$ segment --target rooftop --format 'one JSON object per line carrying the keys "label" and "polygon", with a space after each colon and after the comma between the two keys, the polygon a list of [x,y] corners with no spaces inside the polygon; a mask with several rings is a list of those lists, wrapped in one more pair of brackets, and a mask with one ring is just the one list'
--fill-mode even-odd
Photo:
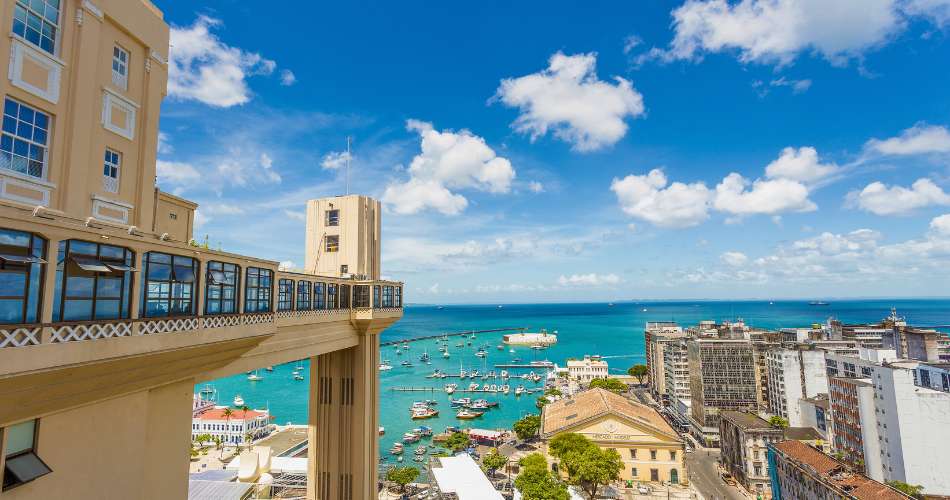
{"label": "rooftop", "polygon": [[442,493],[455,493],[459,500],[503,500],[502,496],[493,486],[479,466],[468,454],[463,453],[453,457],[447,457],[433,458],[431,464],[431,471],[437,485]]}
{"label": "rooftop", "polygon": [[[233,410],[230,419],[236,421],[268,416],[266,412],[251,410]],[[217,407],[201,413],[197,418],[204,420],[229,420],[225,415],[226,408],[222,407]]]}
{"label": "rooftop", "polygon": [[774,427],[767,421],[754,414],[750,413],[734,411],[721,411],[720,417],[729,421],[741,428],[745,430],[773,430],[777,431],[780,430]]}
{"label": "rooftop", "polygon": [[600,388],[595,388],[577,394],[571,398],[565,398],[545,406],[542,413],[542,422],[541,435],[548,435],[556,433],[580,422],[612,413],[649,427],[661,433],[676,436],[678,435],[661,416],[653,409],[645,405],[631,401],[622,396]]}
{"label": "rooftop", "polygon": [[825,483],[848,493],[851,497],[861,500],[905,500],[909,497],[885,485],[853,471],[846,466],[827,455],[799,441],[793,440],[789,440],[773,445],[775,449],[793,461],[809,469]]}

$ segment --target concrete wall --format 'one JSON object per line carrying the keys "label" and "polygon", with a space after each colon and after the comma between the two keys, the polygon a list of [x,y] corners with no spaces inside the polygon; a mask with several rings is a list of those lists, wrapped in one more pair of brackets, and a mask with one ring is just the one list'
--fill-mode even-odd
{"label": "concrete wall", "polygon": [[194,216],[198,204],[169,194],[155,189],[155,211],[152,231],[157,234],[167,233],[173,240],[188,242],[193,238]]}
{"label": "concrete wall", "polygon": [[[335,276],[342,276],[342,266],[346,266],[348,275],[365,276],[369,279],[378,279],[380,275],[381,238],[381,206],[379,202],[365,196],[349,195],[308,201],[307,208],[305,267],[306,271]],[[326,252],[326,239],[330,236],[339,237],[339,249],[335,252]],[[327,212],[331,210],[339,210],[339,223],[335,226],[327,225]]]}

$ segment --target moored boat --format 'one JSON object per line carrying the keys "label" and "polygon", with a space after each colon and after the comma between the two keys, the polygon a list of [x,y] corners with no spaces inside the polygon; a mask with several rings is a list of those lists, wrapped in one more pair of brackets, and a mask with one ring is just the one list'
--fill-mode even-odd
{"label": "moored boat", "polygon": [[465,409],[461,409],[456,415],[456,418],[465,420],[468,419],[474,419],[482,416],[482,412],[476,412]]}

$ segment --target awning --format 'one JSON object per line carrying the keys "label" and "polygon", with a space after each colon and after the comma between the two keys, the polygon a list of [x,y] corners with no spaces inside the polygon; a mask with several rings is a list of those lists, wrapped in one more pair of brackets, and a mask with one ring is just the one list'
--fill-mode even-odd
{"label": "awning", "polygon": [[4,262],[17,263],[46,263],[46,261],[40,258],[32,256],[26,255],[0,254],[0,260],[3,260]]}
{"label": "awning", "polygon": [[82,270],[93,272],[105,272],[107,273],[112,271],[109,267],[94,257],[82,256],[77,256],[75,255],[70,257]]}
{"label": "awning", "polygon": [[122,272],[131,271],[133,272],[137,270],[132,267],[123,264],[111,263],[106,263],[106,265],[113,270]]}
{"label": "awning", "polygon": [[209,270],[208,275],[210,284],[216,285],[220,285],[227,284],[227,280],[223,272],[214,270]]}

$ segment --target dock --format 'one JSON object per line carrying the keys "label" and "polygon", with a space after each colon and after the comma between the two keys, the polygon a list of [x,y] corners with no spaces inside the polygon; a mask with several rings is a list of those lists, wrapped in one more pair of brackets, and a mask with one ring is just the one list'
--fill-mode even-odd
{"label": "dock", "polygon": [[400,345],[406,343],[428,340],[439,339],[451,337],[460,337],[489,333],[495,333],[516,331],[521,332],[526,331],[527,327],[513,327],[509,328],[503,328],[480,330],[471,330],[462,332],[448,333],[444,333],[407,339],[403,339],[396,341],[381,342],[380,347]]}
{"label": "dock", "polygon": [[[444,392],[444,388],[432,387],[393,387],[388,390],[395,392]],[[483,393],[504,395],[503,391],[494,391],[479,389],[473,390],[458,388],[453,393]],[[543,387],[530,388],[534,392],[543,391]],[[514,395],[514,388],[510,388],[511,395]]]}
{"label": "dock", "polygon": [[492,365],[496,368],[508,369],[513,368],[519,368],[554,369],[554,362],[542,362],[539,364],[498,364]]}

